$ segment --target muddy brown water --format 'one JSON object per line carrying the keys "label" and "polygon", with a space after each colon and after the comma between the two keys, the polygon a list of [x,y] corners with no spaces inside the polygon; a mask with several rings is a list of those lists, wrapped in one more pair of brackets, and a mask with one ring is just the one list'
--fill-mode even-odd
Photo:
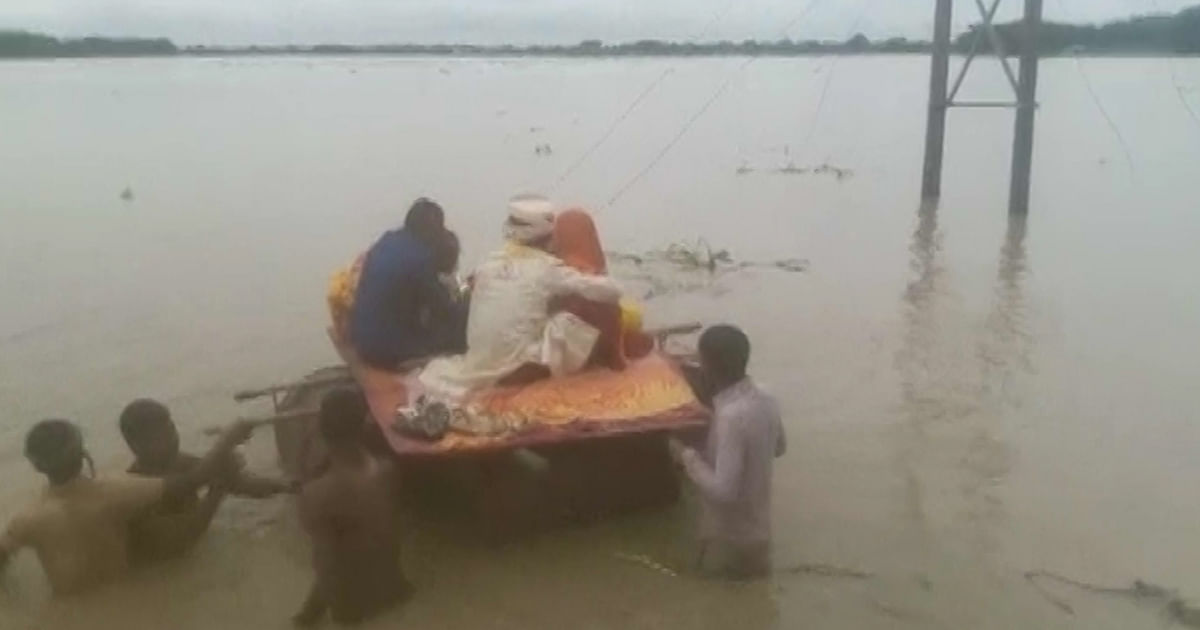
{"label": "muddy brown water", "polygon": [[[405,563],[420,591],[410,605],[374,625],[416,628],[898,628],[1152,628],[1164,622],[1158,610],[1059,588],[1076,612],[1068,616],[1030,588],[1021,575],[1039,568],[1118,586],[1139,577],[1200,598],[1197,382],[1200,351],[1200,210],[1195,193],[1200,166],[1200,132],[1179,99],[1200,107],[1200,63],[1195,60],[1083,60],[1087,73],[1124,140],[1109,130],[1072,60],[1049,60],[1044,66],[1033,207],[1027,223],[1007,221],[1005,203],[1011,113],[963,110],[951,114],[945,196],[939,209],[917,207],[927,65],[923,58],[762,59],[737,74],[730,89],[657,166],[611,205],[607,203],[742,62],[736,59],[677,60],[219,59],[61,61],[0,63],[0,476],[0,518],[10,515],[40,484],[21,456],[22,434],[40,416],[65,416],[79,421],[102,469],[120,469],[127,461],[114,424],[122,404],[137,396],[156,396],[171,405],[189,448],[204,448],[203,428],[242,412],[229,397],[238,388],[292,378],[335,360],[324,336],[324,280],[423,194],[442,200],[471,262],[497,243],[504,198],[520,189],[548,190],[563,202],[594,206],[608,248],[641,252],[701,236],[743,260],[807,259],[803,274],[752,268],[711,279],[684,274],[647,305],[650,321],[734,321],[746,327],[755,342],[753,374],[782,401],[792,449],[777,467],[774,520],[776,563],[818,562],[870,571],[870,580],[782,574],[764,584],[729,586],[667,576],[618,557],[638,553],[672,564],[689,558],[690,503],[491,549],[429,526],[408,528]],[[307,547],[288,500],[257,502],[230,500],[195,555],[81,599],[52,604],[34,558],[24,553],[8,571],[0,597],[0,628],[283,628],[309,580]],[[667,65],[676,70],[565,182],[559,177]],[[987,68],[963,89],[980,98],[1003,97],[1003,77]],[[255,468],[272,470],[271,440],[257,437],[248,450]],[[849,177],[778,173],[789,166],[849,168]]]}

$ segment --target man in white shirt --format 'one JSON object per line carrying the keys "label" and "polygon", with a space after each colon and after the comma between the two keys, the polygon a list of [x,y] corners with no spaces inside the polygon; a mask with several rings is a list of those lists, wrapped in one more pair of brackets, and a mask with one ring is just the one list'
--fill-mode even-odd
{"label": "man in white shirt", "polygon": [[419,378],[433,397],[456,400],[475,390],[501,383],[513,383],[515,376],[527,381],[542,375],[561,376],[578,371],[584,366],[598,338],[598,331],[571,313],[550,313],[552,298],[575,294],[594,301],[617,303],[622,295],[618,286],[609,277],[584,274],[568,266],[548,251],[552,240],[555,217],[552,204],[544,196],[524,195],[510,199],[505,232],[507,243],[481,264],[474,273],[467,329],[467,354],[432,361]]}
{"label": "man in white shirt", "polygon": [[701,365],[707,385],[711,388],[714,416],[703,451],[698,451],[672,440],[671,451],[695,487],[701,504],[700,533],[701,550],[700,569],[706,574],[737,579],[759,577],[770,572],[770,521],[773,460],[786,452],[786,443],[778,404],[747,376],[746,369],[750,353],[750,343],[742,331],[732,326],[722,325],[707,329],[698,343]]}

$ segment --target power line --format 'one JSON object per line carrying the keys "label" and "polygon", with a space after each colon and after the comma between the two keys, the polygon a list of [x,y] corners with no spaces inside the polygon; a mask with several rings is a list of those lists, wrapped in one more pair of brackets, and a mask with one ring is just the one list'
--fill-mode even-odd
{"label": "power line", "polygon": [[1173,59],[1168,62],[1172,82],[1181,104],[1195,124],[1200,128],[1200,116],[1190,103],[1185,95],[1183,87],[1180,85],[1177,73],[1177,69]]}
{"label": "power line", "polygon": [[[1200,116],[1188,100],[1180,83],[1177,71],[1177,61],[1173,56],[1167,58],[1167,63],[1171,81],[1174,89],[1183,108],[1194,123],[1200,128]],[[1157,0],[1151,0],[1156,13],[1163,13],[1163,12]]]}
{"label": "power line", "polygon": [[[606,203],[607,208],[618,200],[656,166],[687,133],[691,128],[711,107],[728,88],[742,71],[757,60],[758,56],[751,56],[734,71],[727,79],[699,109],[689,119],[678,132],[651,161],[624,184]],[[782,36],[787,37],[789,31],[805,17],[822,0],[810,0],[797,16],[785,24],[782,30]]]}
{"label": "power line", "polygon": [[595,142],[586,149],[563,173],[554,184],[555,188],[566,180],[596,152],[613,134],[616,130],[657,87],[675,70],[674,65],[666,69],[654,80],[646,86],[643,90],[608,127]]}
{"label": "power line", "polygon": [[651,161],[623,185],[606,203],[606,207],[613,204],[655,167],[686,134],[690,129],[708,110],[731,85],[739,73],[752,63],[757,58],[751,57],[744,62],[693,115],[678,132]]}
{"label": "power line", "polygon": [[1073,57],[1081,78],[1097,109],[1104,119],[1115,137],[1124,154],[1131,173],[1136,172],[1134,160],[1129,146],[1123,134],[1103,103],[1095,89],[1093,84],[1079,56],[1076,52]]}
{"label": "power line", "polygon": [[[1115,137],[1126,159],[1131,174],[1136,174],[1136,169],[1131,150],[1123,134],[1103,103],[1095,89],[1094,85],[1077,51],[1073,49],[1072,54],[1076,67],[1087,90],[1093,102]],[[1058,0],[1059,5],[1064,14],[1069,13],[1063,0]]]}
{"label": "power line", "polygon": [[[804,147],[808,147],[823,112],[824,107],[841,55],[835,54],[827,72],[826,77],[816,107],[803,143]],[[872,0],[865,0],[860,6],[858,18],[851,25],[847,38],[854,36],[866,14],[867,7],[871,4]]]}
{"label": "power line", "polygon": [[[638,107],[650,94],[654,92],[675,69],[674,65],[670,66],[661,73],[642,90],[638,95],[606,129],[597,140],[584,151],[562,174],[554,184],[554,188],[558,187],[586,162],[600,147],[604,145],[617,129]],[[707,35],[709,30],[724,18],[739,0],[731,0],[722,8],[713,14],[701,30],[688,39],[695,41]]]}

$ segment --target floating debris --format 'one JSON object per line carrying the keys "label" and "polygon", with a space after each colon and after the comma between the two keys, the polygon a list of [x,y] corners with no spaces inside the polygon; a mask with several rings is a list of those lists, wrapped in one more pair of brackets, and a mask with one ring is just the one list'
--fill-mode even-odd
{"label": "floating debris", "polygon": [[776,261],[772,264],[777,268],[781,270],[796,273],[807,271],[809,264],[808,260],[803,259],[793,258]]}
{"label": "floating debris", "polygon": [[809,167],[799,166],[794,161],[790,161],[782,167],[770,169],[760,169],[744,164],[740,165],[735,172],[738,176],[758,172],[765,172],[784,175],[832,175],[836,180],[841,181],[854,175],[854,171],[848,168],[840,167],[825,163]]}
{"label": "floating debris", "polygon": [[134,201],[134,194],[130,186],[126,186],[120,194],[119,197],[122,201],[129,202]]}
{"label": "floating debris", "polygon": [[1039,583],[1039,579],[1051,580],[1063,584],[1094,594],[1125,597],[1138,601],[1148,601],[1160,603],[1163,611],[1171,621],[1184,626],[1200,629],[1200,607],[1189,604],[1174,590],[1138,579],[1129,587],[1109,587],[1087,583],[1044,570],[1026,572],[1025,578],[1052,604],[1067,614],[1074,615],[1074,609],[1071,605],[1047,592]]}
{"label": "floating debris", "polygon": [[553,154],[553,150],[550,144],[540,144],[535,147],[535,154],[541,156],[548,156]]}
{"label": "floating debris", "polygon": [[810,262],[800,258],[793,258],[764,262],[738,260],[726,249],[714,249],[704,238],[693,242],[682,241],[673,243],[665,248],[642,253],[610,252],[605,253],[614,267],[614,273],[623,280],[645,286],[641,298],[647,300],[664,295],[708,291],[724,292],[716,281],[727,274],[755,268],[795,273],[807,271]]}
{"label": "floating debris", "polygon": [[679,577],[679,572],[658,562],[646,555],[642,554],[634,554],[622,552],[614,552],[613,557],[622,561],[640,566],[662,574],[668,577]]}
{"label": "floating debris", "polygon": [[872,572],[819,563],[800,563],[790,566],[776,569],[774,572],[778,574],[798,575],[800,574],[836,578],[869,579],[875,576]]}
{"label": "floating debris", "polygon": [[[855,569],[820,563],[800,563],[784,567],[775,568],[770,572],[776,575],[807,575],[831,578],[870,579],[874,577],[874,573]],[[670,567],[644,554],[638,554],[623,552],[615,552],[611,555],[619,560],[646,568],[669,577],[679,577],[682,571]]]}
{"label": "floating debris", "polygon": [[827,163],[823,163],[812,170],[812,174],[831,174],[835,176],[838,181],[851,176],[854,174],[851,169],[838,167],[831,165]]}

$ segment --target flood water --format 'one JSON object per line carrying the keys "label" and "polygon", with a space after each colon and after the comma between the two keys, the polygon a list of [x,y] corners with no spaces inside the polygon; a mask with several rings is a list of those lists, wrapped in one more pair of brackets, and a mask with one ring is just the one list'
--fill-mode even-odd
{"label": "flood water", "polygon": [[[951,112],[944,197],[939,208],[918,208],[928,61],[917,57],[671,60],[470,60],[361,57],[67,61],[0,63],[0,511],[5,519],[41,486],[20,453],[25,430],[42,416],[76,419],[102,470],[128,464],[115,424],[120,408],[133,397],[154,396],[170,404],[189,448],[204,448],[203,428],[243,413],[229,397],[238,388],[291,379],[336,360],[325,338],[325,279],[382,231],[397,225],[412,198],[426,194],[443,202],[472,262],[496,245],[506,197],[532,189],[594,209],[609,249],[638,252],[701,237],[743,259],[807,258],[804,274],[748,268],[648,302],[651,321],[735,321],[755,342],[752,372],[782,402],[791,451],[776,467],[775,564],[824,563],[871,572],[869,580],[782,574],[765,583],[736,587],[667,576],[618,559],[617,553],[645,554],[670,564],[687,558],[690,505],[544,536],[496,549],[420,527],[406,533],[406,567],[420,591],[410,605],[375,625],[414,628],[1156,628],[1165,624],[1160,607],[1047,585],[1074,613],[1053,606],[1022,575],[1038,568],[1118,587],[1142,578],[1200,600],[1200,463],[1195,382],[1200,381],[1200,202],[1200,130],[1181,100],[1200,110],[1200,60],[1048,60],[1043,67],[1032,208],[1027,222],[1009,222],[1005,208],[1012,114],[998,109]],[[37,563],[27,552],[11,567],[0,591],[0,626],[7,628],[285,628],[310,579],[307,545],[287,499],[264,502],[228,501],[210,535],[190,558],[68,604],[51,603]],[[1003,74],[983,62],[963,91],[981,99],[1005,98]],[[726,80],[730,87],[653,168],[628,185]],[[853,175],[772,173],[788,164],[848,167]],[[262,435],[249,446],[254,468],[272,470],[270,438]],[[609,134],[625,107],[659,77],[662,83]],[[563,179],[562,175],[607,132],[607,140]]]}

